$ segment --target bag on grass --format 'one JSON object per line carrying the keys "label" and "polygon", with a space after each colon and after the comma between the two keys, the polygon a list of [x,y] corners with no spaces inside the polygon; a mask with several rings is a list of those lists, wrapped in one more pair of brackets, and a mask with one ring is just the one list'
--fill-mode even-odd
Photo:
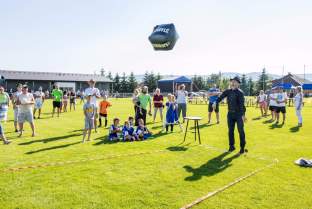
{"label": "bag on grass", "polygon": [[296,164],[303,167],[312,167],[312,160],[304,159],[305,158],[301,158],[297,160],[296,159],[295,164]]}

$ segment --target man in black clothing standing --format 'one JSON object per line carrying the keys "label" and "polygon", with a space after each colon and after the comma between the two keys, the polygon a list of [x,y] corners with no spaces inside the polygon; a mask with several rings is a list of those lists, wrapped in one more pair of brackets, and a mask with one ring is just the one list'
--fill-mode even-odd
{"label": "man in black clothing standing", "polygon": [[231,81],[231,88],[226,90],[219,96],[217,100],[214,104],[215,105],[222,101],[225,97],[227,98],[228,108],[228,113],[227,117],[228,125],[229,133],[228,131],[229,137],[229,152],[231,152],[235,150],[235,145],[234,147],[235,142],[234,135],[235,124],[236,122],[240,138],[240,154],[242,154],[246,151],[245,148],[246,142],[245,140],[244,123],[246,120],[245,115],[246,109],[244,103],[244,95],[243,91],[239,88],[241,82],[240,81],[239,77],[235,77],[229,81]]}

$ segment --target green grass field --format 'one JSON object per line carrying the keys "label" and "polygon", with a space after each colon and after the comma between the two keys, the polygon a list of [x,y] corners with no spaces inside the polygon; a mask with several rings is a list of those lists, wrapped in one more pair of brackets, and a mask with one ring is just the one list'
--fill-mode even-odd
{"label": "green grass field", "polygon": [[[236,179],[271,163],[275,159],[280,160],[277,164],[194,206],[195,209],[204,208],[244,209],[249,208],[268,208],[307,209],[312,208],[311,188],[312,170],[298,167],[293,162],[300,157],[312,158],[312,105],[308,102],[303,111],[304,125],[299,131],[296,127],[297,121],[293,107],[288,108],[287,121],[284,126],[275,126],[268,122],[268,118],[259,118],[260,113],[259,109],[247,108],[246,136],[249,153],[242,156],[224,153],[228,146],[226,115],[226,106],[221,106],[221,124],[207,126],[207,105],[188,105],[188,115],[196,115],[204,117],[200,124],[202,147],[195,142],[193,134],[189,133],[186,142],[182,144],[183,136],[178,127],[170,134],[157,134],[161,129],[161,123],[147,125],[154,134],[154,138],[143,142],[109,143],[106,139],[108,129],[100,128],[98,134],[92,133],[93,141],[81,144],[83,121],[82,106],[78,105],[76,111],[62,114],[60,118],[51,118],[51,101],[46,101],[43,111],[43,118],[35,121],[38,135],[32,139],[29,125],[26,123],[24,138],[18,138],[13,128],[12,111],[10,111],[8,122],[4,124],[6,135],[13,142],[8,146],[0,145],[0,208],[42,208],[46,209],[63,208],[124,208],[142,209],[161,208],[180,208],[207,194],[228,184]],[[110,120],[117,115],[123,121],[134,111],[129,99],[112,99],[113,107],[109,110]],[[48,166],[30,168],[13,171],[9,169],[31,166],[46,165]],[[239,142],[235,141],[238,149]]]}

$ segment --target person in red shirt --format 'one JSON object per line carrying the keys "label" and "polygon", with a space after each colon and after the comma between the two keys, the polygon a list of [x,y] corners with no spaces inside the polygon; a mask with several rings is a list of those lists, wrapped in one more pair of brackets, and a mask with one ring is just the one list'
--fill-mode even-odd
{"label": "person in red shirt", "polygon": [[100,118],[104,117],[105,119],[105,127],[107,127],[107,114],[108,114],[107,110],[109,106],[110,108],[111,104],[108,100],[107,102],[107,96],[105,95],[104,94],[103,99],[100,103],[99,106],[100,111],[99,116],[99,127],[103,126],[102,125],[102,119]]}
{"label": "person in red shirt", "polygon": [[161,121],[163,121],[163,106],[164,108],[163,101],[163,95],[160,94],[160,90],[158,87],[155,91],[155,93],[153,97],[154,110],[153,121],[155,124],[156,114],[157,116],[157,112],[159,109]]}

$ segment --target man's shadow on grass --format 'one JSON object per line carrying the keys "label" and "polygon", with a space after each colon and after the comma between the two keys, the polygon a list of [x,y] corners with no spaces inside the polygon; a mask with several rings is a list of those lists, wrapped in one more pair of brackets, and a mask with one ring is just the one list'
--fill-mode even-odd
{"label": "man's shadow on grass", "polygon": [[238,154],[234,155],[228,158],[224,159],[229,153],[230,152],[226,152],[208,161],[204,164],[197,168],[193,168],[193,167],[188,165],[184,166],[184,168],[187,172],[192,173],[192,176],[189,176],[184,179],[187,181],[195,181],[199,180],[204,176],[212,176],[224,171],[226,169],[233,165],[230,163],[241,155]]}
{"label": "man's shadow on grass", "polygon": [[27,152],[24,154],[34,154],[40,152],[52,150],[57,149],[65,148],[73,145],[79,144],[82,142],[80,141],[76,142],[75,142],[67,144],[55,146],[50,147],[37,150]]}
{"label": "man's shadow on grass", "polygon": [[61,140],[73,137],[80,136],[83,134],[70,134],[68,135],[60,136],[48,138],[38,140],[34,140],[26,142],[21,143],[18,145],[29,145],[35,143],[46,143],[55,141],[60,140]]}
{"label": "man's shadow on grass", "polygon": [[299,131],[300,129],[300,127],[298,126],[293,126],[295,127],[291,127],[290,130],[289,128],[290,132],[295,133]]}

